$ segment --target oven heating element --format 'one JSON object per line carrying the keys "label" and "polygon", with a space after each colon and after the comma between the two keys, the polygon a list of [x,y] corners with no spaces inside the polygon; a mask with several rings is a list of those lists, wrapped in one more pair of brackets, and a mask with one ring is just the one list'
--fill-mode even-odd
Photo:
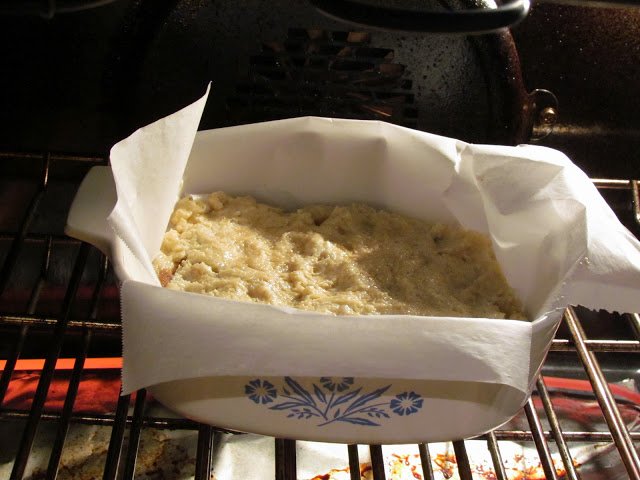
{"label": "oven heating element", "polygon": [[[108,392],[115,411],[105,412],[78,410],[79,394],[88,373],[119,365],[120,330],[117,287],[106,258],[92,246],[67,237],[62,232],[70,198],[59,199],[59,191],[72,190],[90,167],[108,164],[105,158],[53,154],[0,153],[0,169],[10,174],[5,176],[6,190],[23,205],[18,217],[11,217],[0,207],[0,400],[0,427],[13,423],[23,426],[11,454],[11,480],[24,478],[39,426],[46,423],[55,425],[56,432],[46,470],[36,478],[56,479],[58,475],[69,429],[72,424],[110,426],[110,438],[102,475],[104,479],[134,478],[141,433],[146,429],[197,431],[197,446],[192,475],[198,480],[209,479],[221,430],[182,418],[157,416],[149,412],[146,391],[142,390],[133,395],[119,396],[116,388]],[[601,365],[600,356],[625,361],[626,356],[640,354],[640,314],[617,314],[615,321],[625,323],[630,335],[590,338],[582,309],[569,308],[565,313],[560,335],[553,342],[550,355],[574,355],[579,359],[588,380],[586,394],[594,396],[605,420],[599,431],[564,429],[553,401],[554,387],[544,368],[533,394],[541,409],[530,398],[523,410],[526,420],[518,430],[510,424],[474,439],[484,441],[493,462],[493,478],[508,480],[500,450],[503,441],[524,442],[535,446],[544,478],[585,478],[572,455],[572,447],[578,443],[612,443],[622,474],[640,480],[640,462],[637,450],[640,432],[628,427],[620,411],[626,400],[614,393]],[[640,224],[639,181],[626,179],[594,179],[595,184],[617,213],[627,216],[637,229]],[[297,479],[297,443],[290,439],[273,439],[275,455],[273,477],[278,480]],[[23,404],[8,401],[8,394],[18,382],[18,372],[33,369],[36,379]],[[454,441],[456,475],[463,479],[473,479],[467,441]],[[389,478],[381,445],[370,445],[371,475],[374,480]],[[419,444],[417,448],[422,465],[414,478],[434,479],[429,444]],[[59,409],[48,408],[54,380],[64,369],[67,381]],[[359,452],[357,445],[344,445],[352,480],[361,479]],[[562,469],[552,458],[552,449],[561,457]],[[56,224],[47,224],[56,213]],[[34,266],[24,267],[27,257]],[[19,169],[24,164],[39,167]]]}

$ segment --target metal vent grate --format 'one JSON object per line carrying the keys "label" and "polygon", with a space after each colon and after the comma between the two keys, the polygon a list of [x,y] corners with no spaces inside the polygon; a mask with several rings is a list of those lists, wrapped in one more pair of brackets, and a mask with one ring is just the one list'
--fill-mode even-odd
{"label": "metal vent grate", "polygon": [[290,29],[285,41],[265,43],[260,53],[249,58],[248,70],[236,85],[236,93],[227,100],[230,119],[236,123],[246,123],[307,115],[327,116],[362,119],[381,119],[408,127],[416,127],[418,111],[414,104],[413,83],[407,75],[405,65],[393,62],[395,54],[393,49],[370,46],[371,34],[361,32],[343,32],[309,29]]}
{"label": "metal vent grate", "polygon": [[[105,257],[94,248],[68,238],[61,233],[76,185],[91,166],[107,164],[105,159],[52,154],[34,155],[0,153],[1,191],[5,197],[0,208],[0,286],[0,429],[0,465],[13,478],[56,478],[60,471],[70,475],[73,466],[63,460],[71,439],[71,426],[104,427],[108,432],[104,451],[91,451],[97,462],[93,474],[84,463],[80,475],[84,478],[133,478],[139,474],[152,478],[184,478],[209,479],[224,431],[163,413],[143,389],[132,395],[119,397],[120,330],[117,287]],[[569,308],[532,398],[525,405],[522,413],[507,425],[475,439],[453,442],[453,451],[446,457],[433,453],[433,445],[416,444],[412,477],[427,479],[456,476],[463,479],[480,478],[640,478],[640,464],[637,453],[640,431],[633,428],[639,420],[639,393],[616,386],[607,366],[614,360],[622,376],[637,377],[640,348],[640,316],[632,313],[605,317],[606,323],[619,325],[617,330],[593,332],[589,312]],[[342,470],[343,478],[390,479],[389,458],[383,445],[368,446],[370,462],[361,462],[361,447],[345,444],[344,454],[350,468]],[[637,181],[600,179],[593,181],[618,212],[637,231],[640,212]],[[277,480],[298,478],[300,442],[273,438],[273,475]],[[527,444],[537,453],[537,464],[517,477],[503,459],[506,441]],[[141,441],[145,434],[160,436],[164,432],[186,432],[193,443],[151,454]],[[558,381],[553,361],[562,356],[574,357],[588,380]],[[492,463],[481,468],[475,464],[468,448],[481,442],[489,453]],[[566,411],[601,418],[597,428],[564,421]],[[575,445],[606,445],[595,452],[594,462],[575,458]],[[35,439],[45,424],[54,428],[45,453],[38,450]],[[157,463],[163,456],[173,463],[172,471],[161,470]],[[44,455],[40,470],[30,470],[29,463]],[[189,457],[188,461],[176,461],[176,454]],[[90,444],[89,436],[80,440]]]}

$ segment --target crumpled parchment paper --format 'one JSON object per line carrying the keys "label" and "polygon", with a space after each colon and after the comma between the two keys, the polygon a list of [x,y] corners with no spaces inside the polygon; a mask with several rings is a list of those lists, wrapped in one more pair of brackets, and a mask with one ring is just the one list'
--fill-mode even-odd
{"label": "crumpled parchment paper", "polygon": [[[619,222],[587,176],[559,151],[535,146],[510,147],[475,145],[379,122],[304,118],[196,132],[207,95],[191,105],[138,131],[113,147],[110,158],[119,199],[108,220],[114,232],[112,257],[121,280],[124,346],[123,393],[162,382],[206,376],[241,375],[342,376],[466,381],[505,384],[527,393],[543,360],[564,308],[569,304],[631,312],[640,311],[640,244]],[[174,204],[183,194],[203,194],[218,190],[233,194],[251,194],[261,201],[291,209],[314,202],[339,204],[362,202],[432,221],[457,222],[466,227],[488,233],[507,278],[523,302],[531,321],[403,316],[339,317],[171,291],[161,288],[150,263],[159,249]]]}

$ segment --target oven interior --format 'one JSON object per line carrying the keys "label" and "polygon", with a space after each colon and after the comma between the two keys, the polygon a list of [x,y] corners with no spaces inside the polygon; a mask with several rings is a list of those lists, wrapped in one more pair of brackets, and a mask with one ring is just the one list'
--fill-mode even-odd
{"label": "oven interior", "polygon": [[568,309],[530,401],[513,421],[481,437],[439,445],[329,445],[232,433],[181,418],[163,408],[143,391],[119,397],[121,348],[118,289],[110,264],[98,250],[63,235],[66,216],[80,181],[92,166],[108,164],[108,147],[140,127],[195,100],[211,80],[213,89],[200,128],[211,128],[306,115],[383,120],[408,127],[482,143],[517,143],[521,140],[509,129],[522,96],[509,79],[515,67],[532,109],[525,141],[563,150],[594,182],[626,227],[640,238],[640,61],[640,8],[595,3],[582,5],[535,1],[527,18],[508,33],[468,36],[379,31],[355,26],[321,15],[305,1],[116,1],[87,10],[52,15],[1,14],[0,45],[4,67],[0,82],[0,405],[0,477],[5,478],[375,478],[640,478],[637,448],[640,437],[640,359],[640,317],[634,312],[594,312],[578,307]]}

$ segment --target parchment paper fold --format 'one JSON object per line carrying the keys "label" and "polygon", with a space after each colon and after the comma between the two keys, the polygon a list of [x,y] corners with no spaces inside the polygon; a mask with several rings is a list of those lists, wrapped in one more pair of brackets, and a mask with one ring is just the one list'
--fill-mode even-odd
{"label": "parchment paper fold", "polygon": [[[113,147],[110,157],[119,200],[108,220],[115,234],[112,255],[121,284],[124,345],[123,393],[166,381],[218,375],[339,376],[447,380],[506,384],[527,393],[543,360],[564,308],[570,304],[630,312],[640,311],[640,244],[621,224],[584,173],[559,151],[535,146],[509,147],[474,145],[384,123],[310,117],[196,132],[207,95],[193,104],[138,131]],[[203,194],[218,190],[233,194],[251,194],[259,200],[291,209],[312,202],[340,204],[363,202],[428,220],[451,222],[489,234],[508,281],[522,299],[531,321],[399,316],[338,317],[170,291],[160,287],[151,267],[175,202],[183,194]]]}

